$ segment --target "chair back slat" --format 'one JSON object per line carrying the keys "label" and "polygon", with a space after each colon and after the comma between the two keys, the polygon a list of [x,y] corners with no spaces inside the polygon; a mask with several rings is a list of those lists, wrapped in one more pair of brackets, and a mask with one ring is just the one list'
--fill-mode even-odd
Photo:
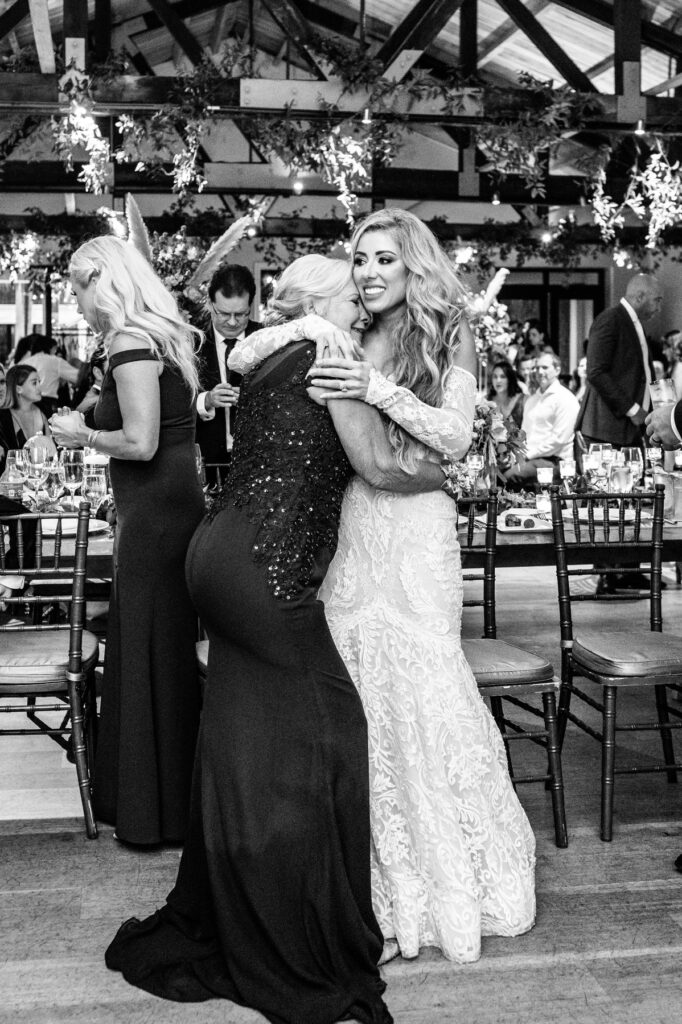
{"label": "chair back slat", "polygon": [[650,575],[650,628],[655,631],[662,630],[661,592],[664,486],[658,483],[653,492],[610,492],[564,493],[557,484],[550,487],[562,647],[573,640],[570,576],[584,575],[584,568],[569,568],[569,556],[574,565],[577,561],[618,565],[605,572],[629,573],[628,562],[638,561]]}
{"label": "chair back slat", "polygon": [[[483,636],[488,639],[496,639],[496,589],[495,568],[498,497],[497,491],[493,489],[485,501],[474,498],[463,498],[458,500],[458,510],[461,517],[466,516],[464,536],[460,538],[460,549],[464,560],[468,557],[480,565],[479,569],[466,569],[464,573],[464,582],[476,582],[482,584],[482,598],[466,598],[463,603],[464,607],[483,607]],[[480,528],[480,519],[485,516],[485,531]],[[485,512],[480,511],[484,503]]]}

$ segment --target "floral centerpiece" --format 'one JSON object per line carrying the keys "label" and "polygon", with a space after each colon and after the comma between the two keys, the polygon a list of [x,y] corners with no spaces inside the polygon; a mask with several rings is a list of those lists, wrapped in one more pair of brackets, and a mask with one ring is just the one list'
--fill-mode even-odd
{"label": "floral centerpiece", "polygon": [[526,435],[511,418],[504,418],[495,403],[479,396],[476,403],[471,446],[463,460],[449,465],[448,475],[455,488],[463,495],[475,494],[485,490],[496,482],[498,470],[507,470],[526,454]]}

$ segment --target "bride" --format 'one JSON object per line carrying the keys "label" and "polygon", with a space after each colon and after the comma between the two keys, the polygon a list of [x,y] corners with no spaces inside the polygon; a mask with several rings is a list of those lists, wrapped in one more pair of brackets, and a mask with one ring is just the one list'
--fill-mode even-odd
{"label": "bride", "polygon": [[[480,957],[481,935],[519,935],[534,925],[534,836],[510,781],[502,739],[482,699],[461,648],[462,577],[455,505],[445,493],[397,494],[377,489],[355,476],[344,495],[337,551],[320,590],[330,631],[362,699],[368,722],[369,740],[373,907],[384,937],[384,961],[397,953],[414,958],[423,946],[437,946],[447,958],[464,964]],[[364,358],[319,358],[310,381],[320,398],[362,399],[388,415],[388,433],[400,465],[410,472],[426,451],[434,458],[461,459],[470,441],[476,390],[474,347],[464,315],[466,297],[451,265],[424,224],[408,211],[393,209],[373,213],[358,226],[351,241],[355,282],[372,322],[363,339]],[[256,334],[234,350],[229,362],[242,372],[273,348],[272,331],[262,339]],[[291,341],[292,332],[279,334],[279,345]]]}

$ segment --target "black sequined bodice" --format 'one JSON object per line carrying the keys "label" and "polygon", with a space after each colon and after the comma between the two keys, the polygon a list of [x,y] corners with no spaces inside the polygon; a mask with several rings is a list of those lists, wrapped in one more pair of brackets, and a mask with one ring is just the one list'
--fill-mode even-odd
{"label": "black sequined bodice", "polygon": [[243,510],[251,523],[261,523],[251,550],[256,564],[267,566],[268,584],[275,597],[293,601],[309,584],[320,559],[330,560],[336,548],[342,498],[352,471],[327,410],[310,399],[306,390],[306,375],[316,354],[313,344],[298,343],[270,357],[262,366],[244,378],[241,389],[230,469],[221,493],[210,511],[211,518],[228,505]]}

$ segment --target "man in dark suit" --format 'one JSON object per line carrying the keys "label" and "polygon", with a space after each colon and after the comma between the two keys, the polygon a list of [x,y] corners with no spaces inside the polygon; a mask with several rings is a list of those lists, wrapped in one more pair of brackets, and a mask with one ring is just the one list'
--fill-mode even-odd
{"label": "man in dark suit", "polygon": [[[650,352],[642,324],[654,316],[660,308],[661,294],[655,277],[639,273],[627,283],[625,296],[618,305],[607,309],[597,316],[590,331],[586,350],[587,364],[586,387],[576,425],[585,443],[608,442],[616,448],[643,445],[645,416],[651,408],[649,384],[654,378]],[[603,574],[598,583],[598,592],[622,589],[646,589],[650,581],[642,574],[628,573],[621,576]]]}
{"label": "man in dark suit", "polygon": [[225,463],[229,461],[233,432],[235,407],[238,401],[241,376],[230,370],[226,361],[235,343],[262,326],[249,318],[255,293],[255,282],[251,273],[246,267],[236,264],[222,264],[214,273],[208,285],[207,308],[210,320],[205,329],[206,337],[199,353],[199,375],[200,391],[197,402],[197,418],[196,439],[206,463]]}
{"label": "man in dark suit", "polygon": [[614,447],[635,446],[642,444],[644,417],[652,406],[648,386],[653,379],[650,355],[642,324],[655,315],[660,308],[661,296],[655,277],[645,274],[638,274],[628,282],[625,296],[618,305],[604,310],[595,320],[590,331],[587,347],[587,385],[576,427],[581,431],[585,442],[610,442]]}

